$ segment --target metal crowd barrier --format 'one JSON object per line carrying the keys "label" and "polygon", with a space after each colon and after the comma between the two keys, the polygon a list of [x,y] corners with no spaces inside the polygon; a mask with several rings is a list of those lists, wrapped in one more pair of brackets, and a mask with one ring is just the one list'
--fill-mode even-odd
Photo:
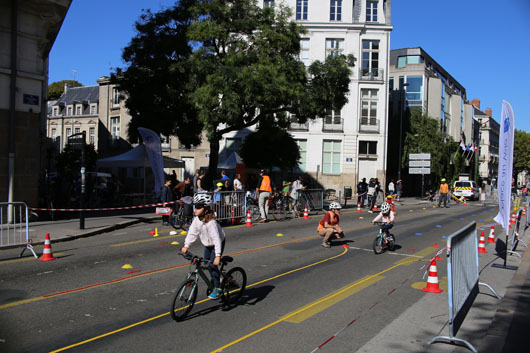
{"label": "metal crowd barrier", "polygon": [[323,210],[324,190],[322,189],[306,189],[304,190],[297,190],[297,200],[302,206],[302,211],[306,204],[309,212],[317,210],[318,211]]}
{"label": "metal crowd barrier", "polygon": [[479,267],[477,236],[476,223],[473,222],[449,236],[447,242],[448,259],[447,264],[448,286],[449,324],[449,336],[436,336],[427,343],[444,342],[453,344],[459,342],[465,345],[472,351],[476,353],[478,352],[468,341],[455,337],[475,299],[479,292],[478,286],[483,285],[489,288],[500,301],[502,299],[495,291],[492,287],[485,283],[479,281]]}
{"label": "metal crowd barrier", "polygon": [[29,211],[27,205],[23,202],[2,202],[0,205],[0,248],[4,248],[25,245],[25,247],[22,251],[19,257],[23,255],[26,249],[30,250],[35,258],[38,258],[34,251],[29,238],[29,224],[28,220],[29,216]]}
{"label": "metal crowd barrier", "polygon": [[245,191],[237,190],[239,191],[229,191],[211,192],[205,193],[212,196],[213,202],[212,208],[216,213],[216,219],[220,221],[225,220],[229,220],[234,222],[238,222],[245,217],[246,208],[245,199]]}

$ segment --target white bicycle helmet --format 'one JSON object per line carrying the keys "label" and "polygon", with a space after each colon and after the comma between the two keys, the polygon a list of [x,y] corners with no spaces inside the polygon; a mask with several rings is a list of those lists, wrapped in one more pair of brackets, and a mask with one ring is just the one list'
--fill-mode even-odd
{"label": "white bicycle helmet", "polygon": [[342,208],[340,204],[339,203],[334,201],[329,204],[329,210],[337,209],[340,210]]}
{"label": "white bicycle helmet", "polygon": [[384,213],[388,213],[390,211],[391,207],[389,203],[385,202],[383,204],[382,202],[381,208],[381,212]]}
{"label": "white bicycle helmet", "polygon": [[211,196],[208,194],[204,193],[200,193],[195,195],[193,201],[195,205],[198,205],[211,206],[212,202],[213,201]]}

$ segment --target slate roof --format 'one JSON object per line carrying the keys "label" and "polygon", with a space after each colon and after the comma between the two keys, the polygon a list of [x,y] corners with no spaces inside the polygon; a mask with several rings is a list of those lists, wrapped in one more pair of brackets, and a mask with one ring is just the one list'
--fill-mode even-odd
{"label": "slate roof", "polygon": [[68,88],[67,92],[61,96],[56,104],[64,105],[68,105],[78,103],[97,103],[99,99],[99,85],[94,86],[74,87]]}

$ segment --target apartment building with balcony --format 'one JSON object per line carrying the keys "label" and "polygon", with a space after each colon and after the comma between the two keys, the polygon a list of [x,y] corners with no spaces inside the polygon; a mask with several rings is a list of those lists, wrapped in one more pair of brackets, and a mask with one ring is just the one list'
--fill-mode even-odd
{"label": "apartment building with balcony", "polygon": [[[294,116],[289,131],[293,136],[301,149],[301,158],[298,172],[305,173],[312,177],[326,189],[341,190],[345,187],[355,188],[361,178],[377,177],[383,181],[385,177],[386,159],[388,83],[388,73],[390,34],[393,28],[390,21],[390,0],[284,0],[283,2],[292,8],[294,18],[298,23],[306,28],[307,32],[301,40],[300,60],[307,66],[316,60],[324,61],[328,56],[340,54],[353,54],[357,59],[356,65],[352,70],[348,103],[340,110],[329,111],[327,117],[302,124],[296,122]],[[235,151],[245,137],[245,131],[225,135],[220,150]],[[274,6],[274,1],[261,1],[261,6]],[[228,153],[219,158],[228,158]]]}
{"label": "apartment building with balcony", "polygon": [[478,160],[479,164],[478,169],[478,175],[481,181],[490,185],[495,182],[497,178],[499,159],[499,147],[500,125],[492,116],[492,110],[489,108],[485,109],[484,111],[480,110],[480,99],[472,99],[474,118],[477,122],[479,129],[479,147]]}

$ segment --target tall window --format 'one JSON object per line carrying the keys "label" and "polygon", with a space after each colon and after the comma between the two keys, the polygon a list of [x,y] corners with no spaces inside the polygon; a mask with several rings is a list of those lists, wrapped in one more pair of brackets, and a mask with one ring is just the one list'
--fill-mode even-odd
{"label": "tall window", "polygon": [[342,54],[344,49],[344,40],[342,39],[326,39],[326,57],[330,57],[329,56],[333,57]]}
{"label": "tall window", "polygon": [[300,59],[304,64],[306,67],[309,66],[310,62],[309,55],[309,50],[310,40],[308,39],[301,39],[300,44]]}
{"label": "tall window", "polygon": [[71,128],[66,128],[66,137],[72,136],[71,135]]}
{"label": "tall window", "polygon": [[69,106],[67,109],[67,115],[69,115],[69,116],[73,115],[73,107]]}
{"label": "tall window", "polygon": [[376,77],[378,76],[379,62],[379,41],[375,40],[362,40],[362,75],[364,76],[368,75]]}
{"label": "tall window", "polygon": [[306,163],[307,153],[307,140],[303,139],[298,139],[294,141],[297,143],[300,153],[300,158],[298,162],[298,166],[300,170],[305,172],[307,167]]}
{"label": "tall window", "polygon": [[120,117],[111,117],[111,132],[113,139],[119,139],[120,137]]}
{"label": "tall window", "polygon": [[76,106],[76,115],[81,115],[82,113],[82,111],[81,106]]}
{"label": "tall window", "polygon": [[308,10],[308,0],[297,0],[296,3],[296,20],[307,20]]}
{"label": "tall window", "polygon": [[409,107],[422,107],[422,100],[423,80],[423,76],[407,76],[407,80],[408,86],[406,86],[406,102]]}
{"label": "tall window", "polygon": [[359,155],[377,155],[377,141],[359,141]]}
{"label": "tall window", "polygon": [[58,107],[53,107],[53,111],[52,116],[57,116],[58,114]]}
{"label": "tall window", "polygon": [[119,94],[119,90],[117,88],[113,88],[112,93],[112,104],[115,105],[119,105],[120,99]]}
{"label": "tall window", "polygon": [[366,5],[366,22],[377,22],[377,11],[378,1],[376,0],[367,0]]}
{"label": "tall window", "polygon": [[331,0],[330,3],[330,21],[341,21],[342,1],[343,0]]}
{"label": "tall window", "polygon": [[97,105],[93,104],[92,106],[91,104],[90,110],[90,114],[92,115],[96,115],[97,113]]}
{"label": "tall window", "polygon": [[226,148],[228,152],[228,156],[229,155],[233,152],[239,152],[241,148],[242,139],[240,138],[226,138]]}
{"label": "tall window", "polygon": [[330,174],[339,174],[341,165],[341,140],[323,140],[323,151],[322,172]]}
{"label": "tall window", "polygon": [[274,7],[274,0],[264,0],[264,7]]}
{"label": "tall window", "polygon": [[339,110],[334,110],[328,109],[324,120],[325,125],[333,125],[340,126],[342,125],[341,116],[341,111]]}
{"label": "tall window", "polygon": [[80,132],[80,128],[75,128],[74,132],[75,130],[75,134],[81,133]]}
{"label": "tall window", "polygon": [[90,127],[89,130],[89,142],[90,144],[94,144],[95,142],[95,129],[94,127]]}
{"label": "tall window", "polygon": [[377,117],[378,89],[361,89],[361,125],[377,125]]}
{"label": "tall window", "polygon": [[51,131],[51,138],[54,142],[56,138],[56,128],[52,128]]}

